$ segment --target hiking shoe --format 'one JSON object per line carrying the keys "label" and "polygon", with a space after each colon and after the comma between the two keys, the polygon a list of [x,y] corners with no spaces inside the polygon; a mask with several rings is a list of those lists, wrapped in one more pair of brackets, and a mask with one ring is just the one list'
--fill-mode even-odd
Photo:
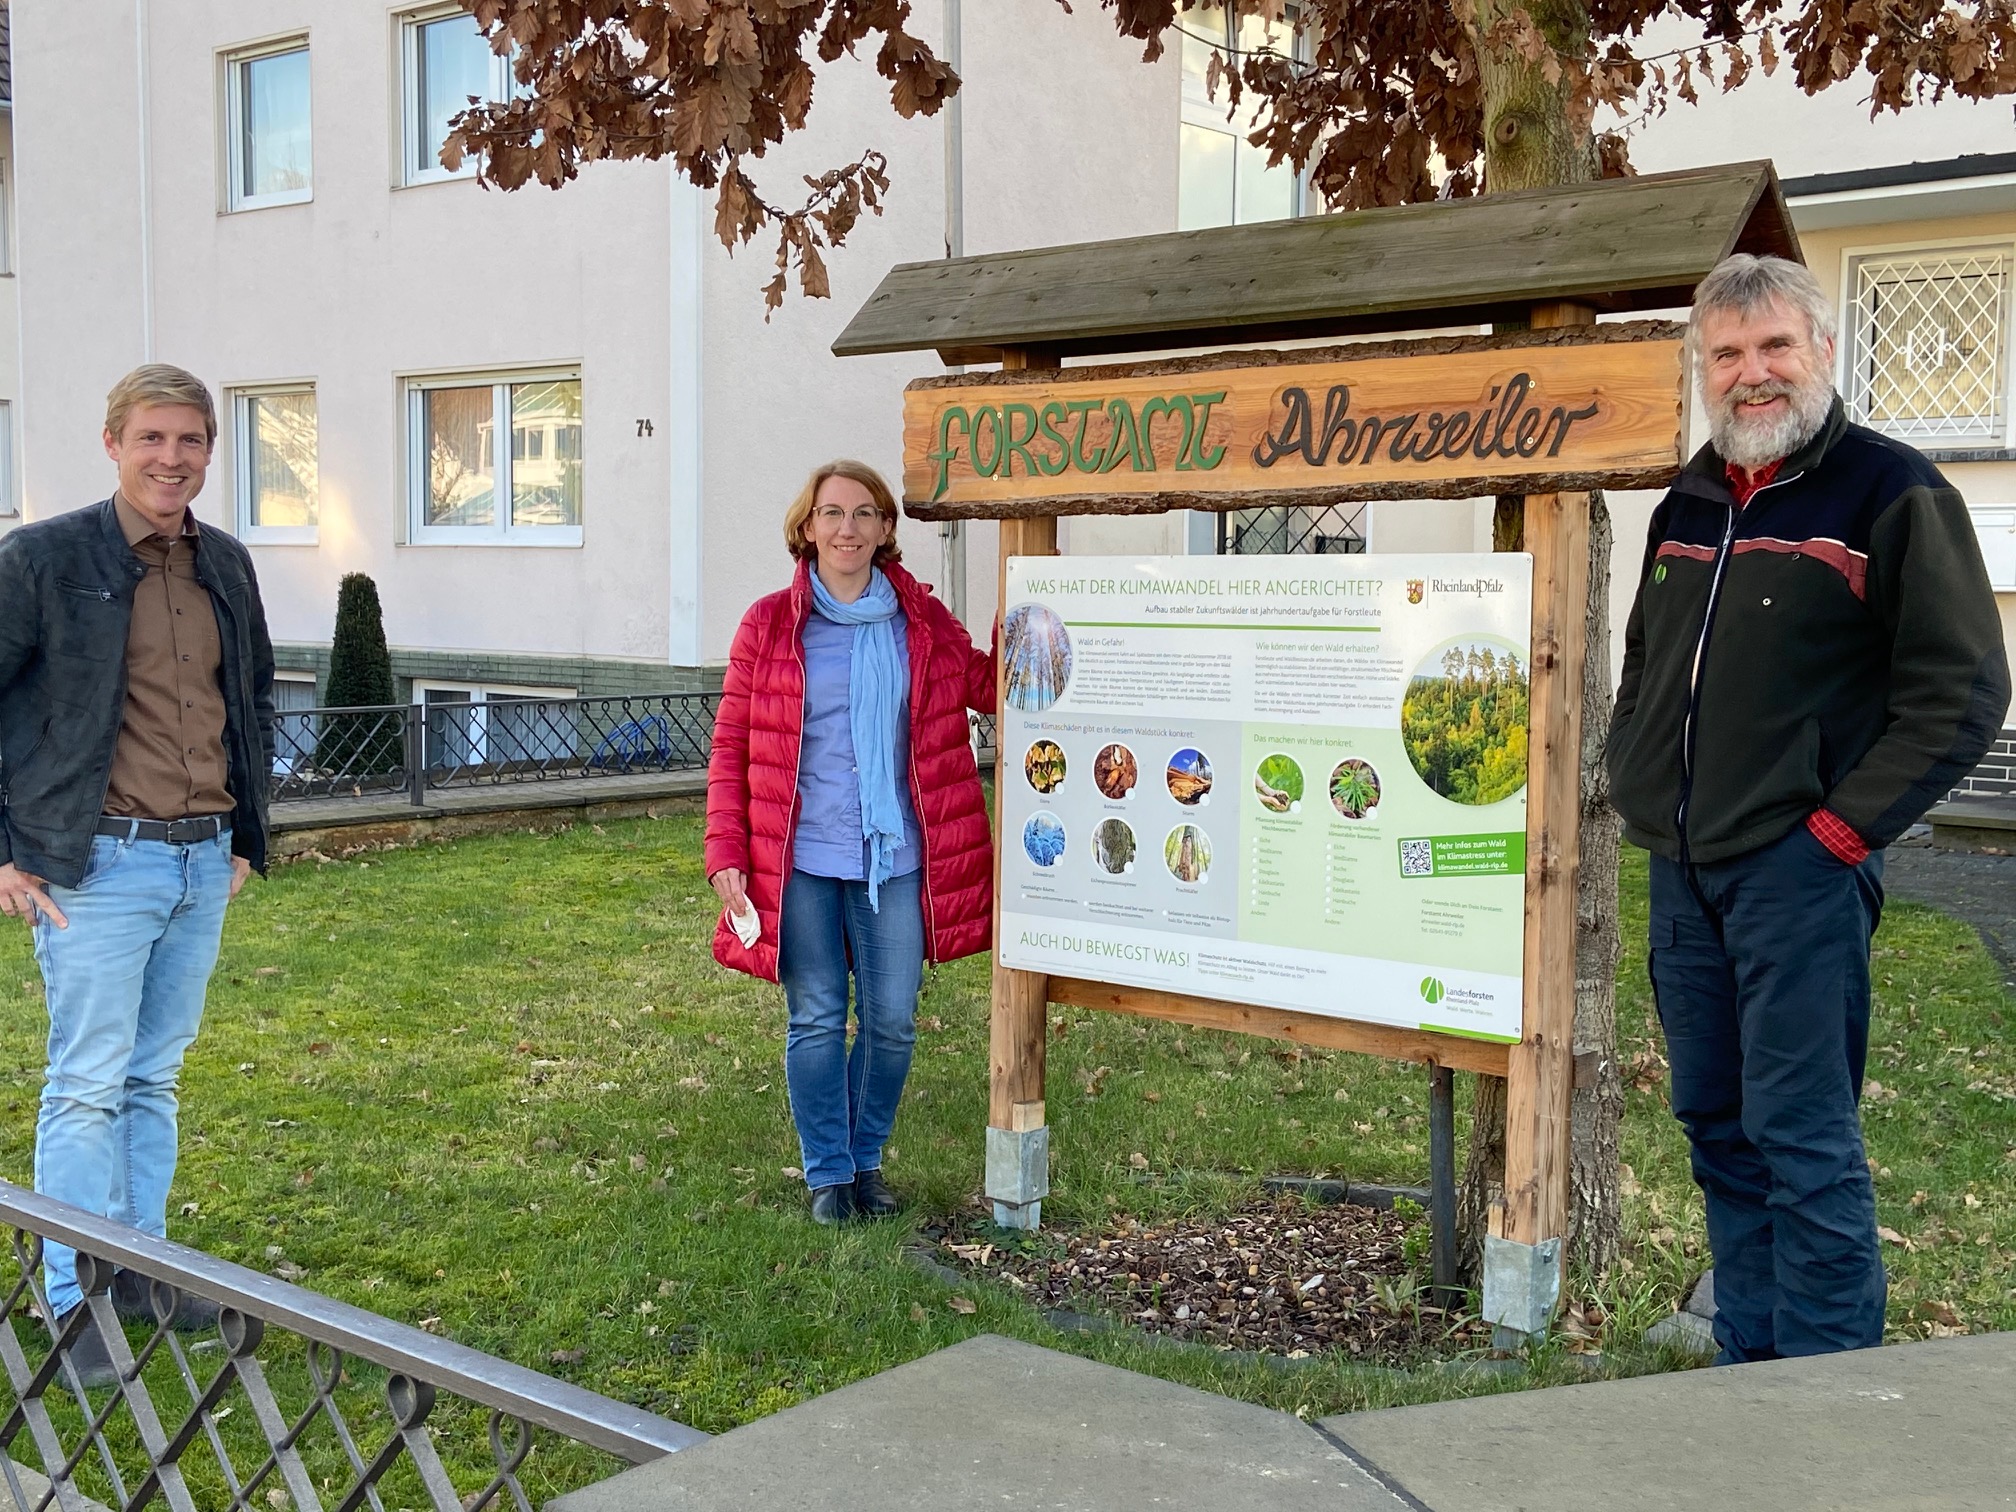
{"label": "hiking shoe", "polygon": [[879,1169],[857,1171],[853,1189],[854,1206],[861,1216],[872,1219],[881,1219],[895,1216],[901,1209],[900,1201],[885,1182]]}
{"label": "hiking shoe", "polygon": [[[78,1379],[86,1388],[113,1385],[118,1381],[118,1372],[96,1322],[87,1317],[84,1327],[67,1348],[68,1360]],[[59,1339],[84,1303],[80,1304],[57,1321],[56,1332]],[[55,1379],[60,1384],[68,1388],[71,1382],[71,1373],[60,1368]]]}
{"label": "hiking shoe", "polygon": [[[117,1313],[125,1321],[158,1325],[151,1295],[152,1289],[150,1278],[134,1270],[121,1268],[115,1272],[110,1293]],[[189,1333],[205,1332],[219,1325],[219,1304],[177,1288],[175,1308],[168,1325],[178,1332]]]}

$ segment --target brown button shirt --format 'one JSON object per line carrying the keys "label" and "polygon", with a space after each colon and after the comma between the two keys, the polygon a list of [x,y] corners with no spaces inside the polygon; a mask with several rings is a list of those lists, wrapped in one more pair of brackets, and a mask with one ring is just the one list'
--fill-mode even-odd
{"label": "brown button shirt", "polygon": [[126,653],[127,691],[104,807],[107,815],[165,820],[229,812],[235,807],[228,789],[229,767],[225,749],[226,707],[220,684],[221,637],[209,592],[196,577],[197,523],[187,514],[180,535],[167,539],[123,497],[115,495],[115,509],[127,542],[148,572],[136,583]]}

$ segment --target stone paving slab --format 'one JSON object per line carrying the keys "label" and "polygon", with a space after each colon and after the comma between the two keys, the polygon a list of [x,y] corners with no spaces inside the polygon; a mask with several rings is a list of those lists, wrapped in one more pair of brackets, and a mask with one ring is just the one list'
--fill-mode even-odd
{"label": "stone paving slab", "polygon": [[1819,1358],[1700,1370],[1328,1418],[1321,1425],[1422,1506],[1437,1512],[1868,1512],[1976,1512],[2016,1508],[2016,1333],[1893,1346]]}
{"label": "stone paving slab", "polygon": [[794,1512],[940,1512],[966,1508],[1090,1512],[1143,1508],[1182,1512],[1408,1512],[1408,1506],[1312,1429],[1292,1416],[997,1336],[983,1335],[558,1499],[548,1512],[687,1512],[691,1509],[790,1509]]}

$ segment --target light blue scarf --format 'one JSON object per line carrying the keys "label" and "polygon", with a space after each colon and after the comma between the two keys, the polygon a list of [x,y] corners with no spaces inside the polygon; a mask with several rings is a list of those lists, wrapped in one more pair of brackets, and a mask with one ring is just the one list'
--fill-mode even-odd
{"label": "light blue scarf", "polygon": [[855,627],[850,668],[850,728],[859,782],[863,835],[869,850],[867,882],[871,907],[879,912],[879,886],[893,874],[895,853],[905,841],[903,811],[895,762],[899,717],[907,682],[906,658],[899,650],[894,624],[899,605],[895,590],[882,571],[875,568],[865,591],[851,604],[836,600],[814,570],[808,572],[815,609],[826,620]]}

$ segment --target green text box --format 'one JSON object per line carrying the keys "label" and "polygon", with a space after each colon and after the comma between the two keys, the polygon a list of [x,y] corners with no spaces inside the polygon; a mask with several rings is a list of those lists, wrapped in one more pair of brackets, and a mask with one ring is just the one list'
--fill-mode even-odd
{"label": "green text box", "polygon": [[1399,843],[1401,876],[1416,879],[1517,874],[1525,871],[1526,837],[1523,832],[1403,838]]}

